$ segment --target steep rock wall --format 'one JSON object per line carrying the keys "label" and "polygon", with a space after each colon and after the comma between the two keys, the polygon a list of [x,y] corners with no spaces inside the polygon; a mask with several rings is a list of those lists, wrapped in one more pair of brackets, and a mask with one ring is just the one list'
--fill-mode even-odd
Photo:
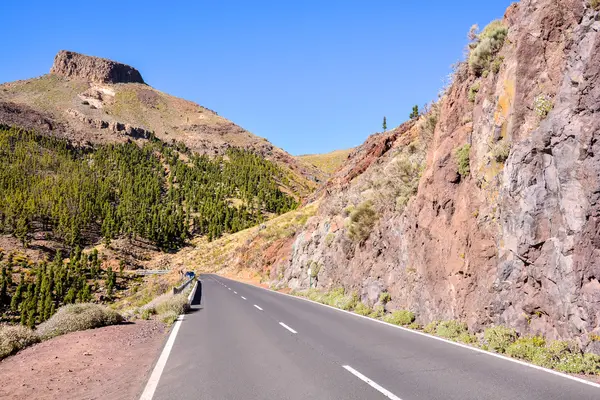
{"label": "steep rock wall", "polygon": [[[575,338],[587,346],[589,333],[600,333],[600,268],[598,264],[600,169],[597,139],[600,121],[597,116],[600,44],[598,14],[583,0],[524,0],[508,8],[503,22],[510,28],[504,45],[497,56],[498,68],[478,77],[464,64],[455,72],[455,81],[438,104],[437,125],[431,138],[420,134],[431,115],[386,134],[375,135],[351,155],[349,161],[323,190],[319,212],[294,239],[290,257],[272,266],[270,277],[284,287],[301,288],[309,286],[308,267],[318,269],[317,285],[324,288],[342,286],[360,294],[363,301],[374,305],[381,291],[387,290],[393,297],[387,308],[406,308],[415,311],[422,324],[435,319],[462,319],[475,329],[497,322],[517,327],[521,333],[542,333],[551,338]],[[348,237],[351,209],[369,201],[378,218],[367,239],[358,243]],[[421,151],[425,157],[416,195],[405,206],[406,164],[419,165]],[[471,173],[462,177],[458,172],[456,150],[468,143],[471,147],[469,161]],[[537,105],[542,100],[554,106],[548,114]],[[502,155],[502,146],[510,150],[508,157]]]}

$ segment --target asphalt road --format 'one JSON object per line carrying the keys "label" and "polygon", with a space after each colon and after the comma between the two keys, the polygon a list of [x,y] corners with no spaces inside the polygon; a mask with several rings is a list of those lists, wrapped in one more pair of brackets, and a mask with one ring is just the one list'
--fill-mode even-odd
{"label": "asphalt road", "polygon": [[292,297],[283,295],[213,275],[204,275],[192,302],[192,312],[186,315],[181,324],[153,396],[153,400],[209,399],[213,400],[290,399],[345,399],[508,400],[600,400],[600,389],[540,370],[430,338]]}

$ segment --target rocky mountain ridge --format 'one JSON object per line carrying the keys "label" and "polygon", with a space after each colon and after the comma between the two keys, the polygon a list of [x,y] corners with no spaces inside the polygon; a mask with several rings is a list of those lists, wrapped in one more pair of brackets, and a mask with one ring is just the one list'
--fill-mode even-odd
{"label": "rocky mountain ridge", "polygon": [[168,143],[180,142],[194,152],[211,155],[223,155],[231,146],[248,149],[280,165],[288,171],[290,184],[289,190],[304,198],[314,190],[321,175],[317,169],[300,162],[286,152],[276,147],[264,139],[256,136],[214,112],[193,102],[171,96],[155,89],[144,83],[140,73],[135,68],[113,61],[61,50],[56,56],[50,74],[27,80],[0,84],[0,124],[18,126],[67,139],[78,145],[87,146],[97,143],[120,143],[132,140],[146,140],[152,135]]}

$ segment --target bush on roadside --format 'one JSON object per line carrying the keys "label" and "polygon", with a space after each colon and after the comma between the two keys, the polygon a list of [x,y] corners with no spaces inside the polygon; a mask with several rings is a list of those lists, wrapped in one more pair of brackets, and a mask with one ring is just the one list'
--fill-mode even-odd
{"label": "bush on roadside", "polygon": [[423,328],[423,331],[426,333],[431,334],[435,334],[437,329],[438,321],[432,321]]}
{"label": "bush on roadside", "polygon": [[382,318],[385,314],[385,310],[384,306],[380,305],[378,307],[377,305],[369,315],[369,317],[376,319],[378,319]]}
{"label": "bush on roadside", "polygon": [[115,311],[107,307],[101,305],[89,303],[79,303],[77,304],[70,304],[62,307],[48,320],[38,326],[37,332],[41,339],[46,339],[71,332],[84,330],[117,324],[123,321],[123,317]]}
{"label": "bush on roadside", "polygon": [[354,312],[360,315],[366,316],[371,314],[374,311],[362,302],[358,302],[355,307],[354,310]]}
{"label": "bush on roadside", "polygon": [[36,333],[31,329],[21,325],[14,325],[0,324],[0,360],[13,354],[24,348],[40,341],[40,339]]}
{"label": "bush on roadside", "polygon": [[454,320],[450,320],[446,321],[442,321],[438,323],[435,330],[435,334],[441,337],[452,340],[458,340],[461,335],[468,334],[468,329],[466,324],[462,322]]}
{"label": "bush on roadside", "polygon": [[500,326],[496,326],[488,328],[484,331],[484,339],[487,349],[497,352],[502,354],[506,352],[507,348],[517,340],[517,334],[514,329],[499,325]]}
{"label": "bush on roadside", "polygon": [[159,316],[163,314],[174,313],[178,315],[185,313],[188,309],[189,305],[187,296],[183,293],[172,296],[167,297],[165,300],[157,304],[155,307],[156,312]]}
{"label": "bush on roadside", "polygon": [[405,310],[399,310],[387,315],[382,319],[386,322],[397,325],[405,326],[410,324],[415,321],[415,313]]}

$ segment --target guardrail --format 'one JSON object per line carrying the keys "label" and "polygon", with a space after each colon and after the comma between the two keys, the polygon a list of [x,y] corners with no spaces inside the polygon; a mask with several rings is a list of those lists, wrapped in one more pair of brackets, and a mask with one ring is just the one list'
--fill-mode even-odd
{"label": "guardrail", "polygon": [[191,278],[187,281],[181,285],[176,287],[173,287],[173,295],[175,295],[181,293],[189,284],[195,280],[195,276],[194,278]]}
{"label": "guardrail", "polygon": [[142,276],[151,275],[162,275],[167,274],[171,272],[171,270],[134,270],[133,272],[138,275],[144,275]]}

